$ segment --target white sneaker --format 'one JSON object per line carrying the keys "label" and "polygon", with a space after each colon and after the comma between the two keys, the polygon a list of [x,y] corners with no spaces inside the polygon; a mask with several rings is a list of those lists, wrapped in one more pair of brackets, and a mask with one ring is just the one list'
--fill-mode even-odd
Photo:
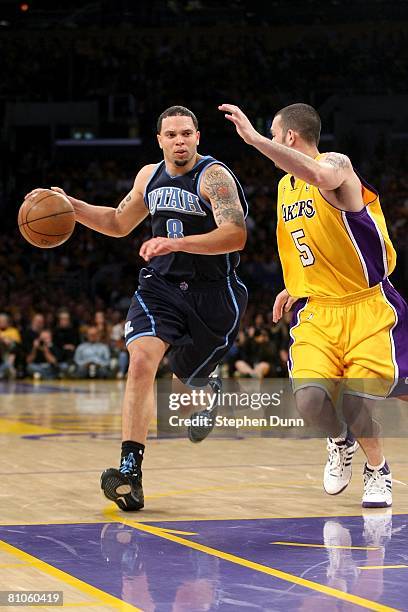
{"label": "white sneaker", "polygon": [[347,438],[343,441],[339,442],[334,442],[332,438],[327,438],[327,449],[329,453],[327,462],[324,471],[324,480],[323,484],[325,492],[331,495],[336,495],[342,492],[348,485],[351,479],[352,473],[352,459],[359,446],[358,442],[352,438]]}
{"label": "white sneaker", "polygon": [[392,475],[388,466],[386,462],[381,470],[372,470],[367,467],[367,464],[365,464],[363,476],[364,480],[364,492],[362,500],[362,506],[365,508],[381,508],[390,507],[392,504]]}

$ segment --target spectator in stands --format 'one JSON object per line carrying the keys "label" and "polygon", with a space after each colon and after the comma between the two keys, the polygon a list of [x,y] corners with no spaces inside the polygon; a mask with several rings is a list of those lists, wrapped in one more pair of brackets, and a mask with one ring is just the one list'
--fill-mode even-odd
{"label": "spectator in stands", "polygon": [[243,358],[243,348],[245,344],[246,340],[246,335],[245,330],[241,329],[238,334],[233,345],[225,357],[223,361],[221,366],[221,370],[224,376],[233,377],[237,371],[235,365],[237,361]]}
{"label": "spectator in stands", "polygon": [[111,325],[106,321],[105,311],[99,310],[95,312],[94,318],[93,325],[97,328],[99,336],[99,341],[107,344],[110,342],[111,330]]}
{"label": "spectator in stands", "polygon": [[9,378],[15,378],[16,375],[15,364],[17,349],[21,342],[20,334],[18,330],[10,325],[10,317],[5,313],[0,313],[0,379]]}
{"label": "spectator in stands", "polygon": [[125,320],[119,311],[114,311],[112,317],[112,324],[110,338],[110,344],[112,352],[117,361],[117,369],[118,369],[116,377],[119,379],[123,379],[127,373],[129,362],[129,355],[125,345],[124,334]]}
{"label": "spectator in stands", "polygon": [[27,356],[27,371],[35,380],[44,379],[56,379],[59,373],[59,363],[61,362],[62,352],[53,342],[52,332],[46,329],[41,331],[38,337],[34,339],[30,353]]}
{"label": "spectator in stands", "polygon": [[108,378],[112,373],[110,367],[110,361],[111,355],[109,345],[99,341],[99,332],[96,326],[90,326],[87,331],[87,340],[79,345],[76,349],[74,356],[74,360],[76,367],[76,376],[83,378]]}
{"label": "spectator in stands", "polygon": [[4,313],[0,313],[0,337],[2,340],[7,339],[14,343],[19,344],[21,343],[21,336],[19,331],[15,326],[10,325],[10,318],[8,314]]}
{"label": "spectator in stands", "polygon": [[274,376],[275,372],[276,358],[276,351],[275,344],[271,341],[267,330],[263,328],[249,328],[249,334],[242,347],[240,357],[235,363],[236,370],[241,375],[261,379]]}
{"label": "spectator in stands", "polygon": [[68,363],[72,362],[76,347],[79,345],[80,341],[79,334],[72,322],[70,312],[65,309],[60,309],[57,314],[57,324],[54,333],[54,342],[62,350],[62,358],[63,362]]}
{"label": "spectator in stands", "polygon": [[45,326],[45,320],[44,315],[40,313],[37,313],[32,316],[30,327],[24,332],[23,337],[23,348],[27,356],[32,350],[34,341],[39,337]]}

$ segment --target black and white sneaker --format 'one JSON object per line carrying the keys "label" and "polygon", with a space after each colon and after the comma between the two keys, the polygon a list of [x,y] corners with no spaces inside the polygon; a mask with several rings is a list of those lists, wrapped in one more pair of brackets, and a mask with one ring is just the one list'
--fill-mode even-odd
{"label": "black and white sneaker", "polygon": [[359,446],[358,442],[348,433],[347,439],[335,442],[332,438],[327,438],[328,459],[324,471],[324,480],[323,484],[325,492],[331,495],[336,495],[342,492],[348,485],[351,479],[352,473],[352,459]]}
{"label": "black and white sneaker", "polygon": [[122,511],[136,511],[144,508],[144,497],[142,485],[142,472],[137,468],[133,453],[128,453],[130,454],[122,459],[122,463],[119,469],[111,468],[104,471],[101,476],[101,488],[108,499],[114,501]]}
{"label": "black and white sneaker", "polygon": [[392,475],[386,461],[384,466],[378,470],[369,469],[365,463],[363,476],[364,480],[364,492],[362,500],[362,508],[384,508],[392,506]]}
{"label": "black and white sneaker", "polygon": [[211,432],[214,428],[218,411],[219,399],[222,388],[222,380],[217,376],[210,376],[208,384],[217,396],[217,400],[212,408],[203,409],[192,414],[190,418],[194,424],[188,426],[188,436],[191,442],[196,443],[203,441]]}

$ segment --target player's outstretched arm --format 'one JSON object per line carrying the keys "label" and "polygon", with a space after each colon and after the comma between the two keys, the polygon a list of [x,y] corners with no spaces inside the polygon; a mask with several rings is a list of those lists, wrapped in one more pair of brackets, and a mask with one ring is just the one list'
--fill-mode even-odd
{"label": "player's outstretched arm", "polygon": [[[114,237],[122,237],[127,235],[139,224],[145,219],[148,214],[148,210],[144,203],[143,197],[145,185],[155,165],[148,165],[141,169],[136,178],[132,189],[119,204],[117,208],[111,207],[93,205],[68,195],[60,187],[51,187],[52,190],[63,194],[69,199],[73,206],[75,211],[76,220],[87,227],[106,235]],[[35,194],[37,189],[26,195],[26,198]]]}
{"label": "player's outstretched arm", "polygon": [[187,236],[180,238],[172,238],[158,237],[150,239],[143,244],[139,254],[147,261],[155,256],[168,254],[172,252],[181,251],[193,254],[215,255],[227,253],[243,249],[246,242],[246,228],[244,216],[235,181],[228,170],[218,164],[213,164],[204,171],[201,183],[201,192],[203,197],[210,201],[217,229],[207,233]]}
{"label": "player's outstretched arm", "polygon": [[237,132],[246,143],[253,146],[276,164],[279,168],[312,185],[328,191],[334,190],[341,186],[348,178],[355,182],[358,182],[350,161],[347,156],[337,153],[326,154],[323,158],[317,161],[311,157],[293,149],[275,142],[263,136],[256,131],[249,120],[239,107],[224,103],[217,108],[225,113],[225,117],[235,125]]}

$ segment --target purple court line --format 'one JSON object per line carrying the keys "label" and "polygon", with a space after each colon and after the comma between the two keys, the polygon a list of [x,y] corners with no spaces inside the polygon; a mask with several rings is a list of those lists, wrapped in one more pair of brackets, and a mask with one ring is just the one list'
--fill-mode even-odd
{"label": "purple court line", "polygon": [[[101,431],[97,432],[93,431],[77,432],[71,432],[68,430],[54,433],[46,434],[29,434],[20,436],[21,439],[32,440],[40,440],[53,438],[66,437],[84,437],[111,436],[115,436],[120,435],[109,432],[105,432]],[[55,428],[64,426],[68,427],[70,423],[56,423]],[[31,423],[27,421],[21,421],[24,423],[28,424],[37,425],[35,423]]]}
{"label": "purple court line", "polygon": [[[91,390],[80,388],[49,385],[34,385],[33,383],[27,382],[8,383],[0,382],[0,394],[8,395],[13,394],[27,394],[31,393],[35,395],[41,394],[60,393],[89,394]],[[101,394],[103,391],[99,391]]]}
{"label": "purple court line", "polygon": [[[164,538],[116,522],[95,524],[40,525],[0,527],[0,539],[100,589],[141,608],[164,612],[184,605],[184,609],[208,609],[226,612],[241,608],[273,609],[280,612],[304,609],[339,609],[351,605],[334,597],[228,561]],[[378,523],[377,536],[382,539],[384,552],[360,550],[330,552],[323,548],[301,548],[272,545],[273,541],[323,543],[326,537],[340,545],[352,542],[352,546],[368,546],[375,529],[368,529],[362,516],[318,518],[198,521],[164,521],[152,523],[154,528],[185,530],[197,534],[183,537],[217,550],[222,554],[229,553],[241,558],[338,590],[339,583],[344,584],[344,592],[401,609],[408,598],[407,570],[359,571],[359,566],[374,565],[381,553],[384,565],[401,564],[401,555],[406,550],[407,514],[393,517],[393,534],[388,536],[386,520]]]}

